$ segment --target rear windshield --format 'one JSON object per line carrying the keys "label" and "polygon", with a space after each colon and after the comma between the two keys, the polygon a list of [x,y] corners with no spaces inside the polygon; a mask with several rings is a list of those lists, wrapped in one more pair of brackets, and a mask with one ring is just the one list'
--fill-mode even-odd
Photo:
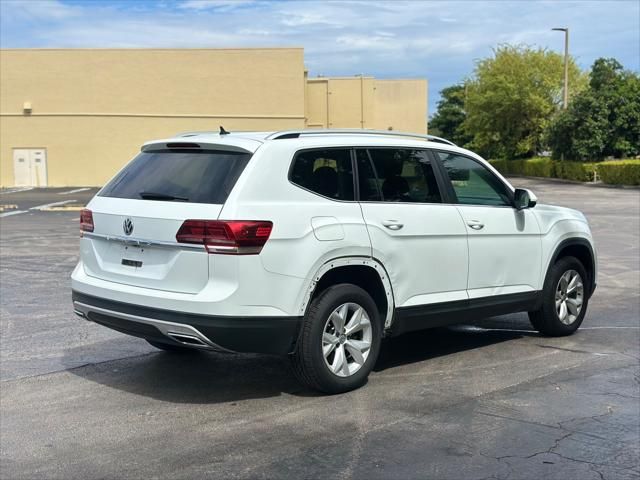
{"label": "rear windshield", "polygon": [[120,198],[219,204],[224,203],[250,158],[250,154],[222,151],[205,150],[201,151],[166,151],[142,152],[100,191],[99,196]]}

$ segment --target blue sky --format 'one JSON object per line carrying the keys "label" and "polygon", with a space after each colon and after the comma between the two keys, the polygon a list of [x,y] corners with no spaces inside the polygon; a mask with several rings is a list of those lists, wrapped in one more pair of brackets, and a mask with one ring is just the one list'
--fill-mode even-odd
{"label": "blue sky", "polygon": [[221,0],[0,0],[0,47],[5,48],[40,47],[245,47],[300,46],[305,48],[305,62],[311,75],[352,75],[362,73],[380,78],[424,77],[430,81],[429,112],[434,113],[439,90],[461,80],[472,72],[475,60],[490,55],[492,48],[501,43],[536,45],[562,52],[563,36],[550,28],[568,26],[571,32],[570,52],[586,70],[597,57],[616,57],[627,68],[640,71],[640,0],[612,1],[421,1],[417,0],[369,1],[346,0],[331,2],[307,1]]}

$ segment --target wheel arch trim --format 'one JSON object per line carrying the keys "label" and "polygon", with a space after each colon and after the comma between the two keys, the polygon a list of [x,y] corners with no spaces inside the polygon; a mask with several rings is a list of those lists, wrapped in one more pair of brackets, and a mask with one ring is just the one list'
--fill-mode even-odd
{"label": "wheel arch trim", "polygon": [[299,308],[298,315],[305,315],[316,288],[322,277],[330,271],[341,267],[350,266],[363,266],[371,269],[377,273],[387,296],[387,309],[384,321],[384,329],[390,328],[393,322],[395,308],[395,304],[392,286],[387,272],[382,263],[375,259],[370,257],[360,256],[349,256],[345,257],[341,257],[330,260],[321,265],[308,282],[304,292],[304,296]]}
{"label": "wheel arch trim", "polygon": [[585,266],[585,268],[590,267],[591,278],[589,280],[589,296],[592,295],[596,287],[597,268],[596,259],[596,254],[592,244],[587,238],[581,237],[572,237],[563,240],[555,247],[546,266],[545,273],[545,279],[548,272],[551,267],[557,260],[561,252],[567,247],[574,246],[586,247],[589,253],[591,264],[590,266]]}

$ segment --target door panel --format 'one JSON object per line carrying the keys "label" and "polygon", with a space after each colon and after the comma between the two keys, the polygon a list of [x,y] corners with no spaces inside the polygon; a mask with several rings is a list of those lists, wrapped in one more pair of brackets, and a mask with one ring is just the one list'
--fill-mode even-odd
{"label": "door panel", "polygon": [[14,186],[31,186],[31,177],[30,168],[29,151],[25,149],[13,149],[14,171]]}
{"label": "door panel", "polygon": [[506,184],[478,160],[453,152],[437,151],[438,158],[450,180],[453,192],[468,235],[469,263],[468,290],[469,299],[537,290],[541,266],[541,246],[540,229],[534,214],[528,209],[517,211],[512,205],[512,190]]}
{"label": "door panel", "polygon": [[465,300],[467,296],[465,291],[467,282],[468,258],[466,230],[455,206],[422,204],[418,205],[386,203],[362,203],[362,210],[373,247],[373,256],[385,265],[393,287],[396,306],[400,307],[455,300]]}
{"label": "door panel", "polygon": [[468,292],[470,298],[537,290],[541,266],[541,249],[540,230],[534,215],[530,210],[518,211],[509,207],[475,206],[460,205],[458,209],[464,220],[468,232],[469,260]]}
{"label": "door panel", "polygon": [[47,173],[46,150],[42,149],[31,149],[30,152],[31,180],[31,186],[43,187],[47,186]]}

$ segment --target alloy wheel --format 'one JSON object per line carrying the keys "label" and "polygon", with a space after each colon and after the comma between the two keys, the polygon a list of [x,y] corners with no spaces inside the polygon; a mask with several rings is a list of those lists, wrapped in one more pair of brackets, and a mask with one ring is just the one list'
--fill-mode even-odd
{"label": "alloy wheel", "polygon": [[325,362],[330,371],[338,377],[348,377],[356,373],[366,361],[369,355],[372,343],[372,329],[371,322],[365,309],[358,304],[349,302],[338,306],[329,316],[324,326],[322,341],[322,351]]}
{"label": "alloy wheel", "polygon": [[578,317],[582,309],[584,294],[584,286],[582,278],[578,272],[574,270],[567,270],[560,278],[557,285],[555,295],[555,305],[557,314],[560,321],[566,325],[571,325]]}

